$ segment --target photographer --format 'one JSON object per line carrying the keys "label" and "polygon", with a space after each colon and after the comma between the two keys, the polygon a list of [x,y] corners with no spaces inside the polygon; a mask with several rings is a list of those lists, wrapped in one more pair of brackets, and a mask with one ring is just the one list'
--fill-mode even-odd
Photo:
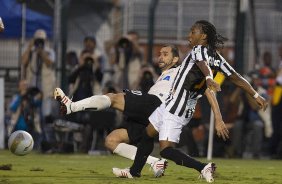
{"label": "photographer", "polygon": [[55,105],[57,105],[53,98],[53,90],[56,85],[55,70],[55,55],[54,50],[50,48],[48,43],[46,31],[39,29],[34,33],[34,37],[30,41],[25,51],[22,56],[22,63],[24,71],[23,70],[24,75],[24,79],[26,79],[28,83],[31,88],[38,88],[42,93],[42,104],[40,109],[42,114],[41,118],[44,131],[44,135],[48,140],[50,136],[51,138],[50,134],[52,134],[53,130],[49,130],[48,125],[50,125],[55,117],[55,115],[52,111]]}
{"label": "photographer", "polygon": [[158,77],[158,76],[152,67],[148,65],[143,65],[139,72],[139,76],[137,81],[133,85],[133,89],[136,89],[142,91],[142,93],[147,93],[152,86],[153,86],[155,82]]}
{"label": "photographer", "polygon": [[117,65],[119,70],[117,72],[115,79],[117,79],[116,83],[118,83],[120,88],[122,89],[126,88],[133,89],[134,84],[135,84],[138,79],[138,74],[140,70],[141,66],[143,62],[143,53],[141,48],[139,44],[139,37],[138,33],[134,31],[130,31],[127,35],[119,39],[116,44],[115,49],[115,62]]}
{"label": "photographer", "polygon": [[55,74],[54,70],[55,64],[55,55],[54,50],[47,46],[47,36],[45,31],[40,29],[35,32],[34,37],[29,43],[27,48],[23,54],[22,57],[22,63],[24,67],[25,78],[26,78],[30,85],[31,86],[37,87],[43,91],[43,95],[45,96],[52,95],[53,87],[55,86],[50,86],[51,84],[55,84]]}
{"label": "photographer", "polygon": [[[96,38],[88,36],[84,38],[84,47],[80,55],[79,59],[79,63],[76,67],[71,73],[68,78],[69,83],[69,96],[73,96],[72,101],[77,101],[94,95],[95,94],[100,94],[102,91],[100,87],[103,76],[102,69],[104,62],[102,54],[96,49]],[[91,112],[81,112],[73,114],[67,117],[68,120],[82,124],[86,127],[90,126],[91,122],[91,116],[92,116]],[[79,152],[87,152],[90,148],[87,140],[90,136],[86,133],[90,130],[85,129],[83,133],[83,139],[82,143],[79,148]]]}
{"label": "photographer", "polygon": [[39,108],[41,104],[42,94],[38,88],[28,88],[28,84],[26,80],[23,80],[19,82],[19,90],[18,94],[15,95],[9,107],[12,113],[11,119],[10,123],[7,128],[8,135],[9,135],[14,131],[19,130],[23,130],[31,133],[35,139],[35,147],[39,145],[38,135],[42,133],[40,122],[40,117]]}
{"label": "photographer", "polygon": [[84,38],[84,48],[81,53],[79,59],[79,63],[77,67],[73,70],[69,77],[70,86],[69,87],[69,95],[72,96],[74,101],[83,99],[93,95],[93,91],[96,91],[97,93],[101,93],[100,85],[103,77],[102,69],[103,63],[103,59],[102,55],[96,48],[96,39],[93,37],[88,36]]}

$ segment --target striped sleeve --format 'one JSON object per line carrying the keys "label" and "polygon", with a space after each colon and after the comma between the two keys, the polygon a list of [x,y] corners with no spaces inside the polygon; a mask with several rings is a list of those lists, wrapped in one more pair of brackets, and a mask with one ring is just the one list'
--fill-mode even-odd
{"label": "striped sleeve", "polygon": [[195,62],[200,61],[207,61],[207,57],[206,59],[207,53],[207,48],[201,45],[196,45],[198,46],[194,46],[191,52],[192,60],[197,61]]}
{"label": "striped sleeve", "polygon": [[235,74],[235,71],[231,65],[219,54],[218,55],[220,56],[221,62],[219,68],[220,72],[222,72],[225,76],[229,76],[233,74],[234,72]]}

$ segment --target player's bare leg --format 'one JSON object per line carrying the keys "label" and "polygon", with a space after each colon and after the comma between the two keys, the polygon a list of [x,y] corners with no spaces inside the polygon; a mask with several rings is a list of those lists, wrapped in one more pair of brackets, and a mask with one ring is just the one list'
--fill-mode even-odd
{"label": "player's bare leg", "polygon": [[[105,144],[106,148],[107,148],[114,153],[126,158],[131,159],[129,160],[134,160],[137,151],[137,147],[132,145],[129,145],[129,139],[128,134],[126,129],[120,128],[122,129],[117,129],[113,131],[107,136],[105,140]],[[161,159],[151,156],[149,156],[146,162],[148,164],[152,166],[152,168],[154,164],[160,160]]]}
{"label": "player's bare leg", "polygon": [[[105,144],[106,148],[115,153],[118,153],[114,151],[116,150],[116,149],[120,143],[127,143],[128,145],[129,141],[128,134],[127,135],[127,130],[122,128],[123,129],[118,129],[114,130],[108,135],[107,136],[105,140]],[[131,159],[135,159],[133,158],[128,158]],[[135,155],[134,156],[135,158]]]}
{"label": "player's bare leg", "polygon": [[111,107],[122,112],[124,111],[125,102],[124,97],[125,94],[123,93],[116,93],[118,94],[111,93],[107,93],[106,96],[108,96],[111,101]]}
{"label": "player's bare leg", "polygon": [[[105,143],[106,147],[115,153],[121,156],[129,159],[134,160],[136,155],[137,149],[137,147],[129,144],[129,138],[126,129],[119,129],[112,131],[106,138]],[[155,177],[159,177],[163,175],[164,171],[163,167],[167,165],[167,161],[164,159],[160,159],[149,155],[146,161],[146,163],[150,165],[154,173]],[[124,177],[124,175],[125,171],[123,169],[113,168],[113,170],[114,174],[118,177]]]}

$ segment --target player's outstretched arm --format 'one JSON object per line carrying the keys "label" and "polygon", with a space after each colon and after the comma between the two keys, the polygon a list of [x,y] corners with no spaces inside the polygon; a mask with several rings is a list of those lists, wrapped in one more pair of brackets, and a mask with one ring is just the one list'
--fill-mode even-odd
{"label": "player's outstretched arm", "polygon": [[260,109],[264,109],[264,112],[268,105],[268,103],[263,97],[258,94],[246,79],[236,72],[229,76],[230,81],[242,89],[246,92],[253,97]]}
{"label": "player's outstretched arm", "polygon": [[200,61],[196,62],[197,65],[206,78],[206,83],[208,88],[214,91],[221,91],[220,85],[214,81],[212,76],[213,76],[212,72],[206,61]]}
{"label": "player's outstretched arm", "polygon": [[206,95],[209,102],[213,111],[215,118],[215,128],[217,132],[218,137],[220,137],[224,140],[228,139],[229,137],[229,132],[225,125],[224,120],[223,122],[222,117],[217,100],[213,91],[209,89],[206,89],[205,94]]}

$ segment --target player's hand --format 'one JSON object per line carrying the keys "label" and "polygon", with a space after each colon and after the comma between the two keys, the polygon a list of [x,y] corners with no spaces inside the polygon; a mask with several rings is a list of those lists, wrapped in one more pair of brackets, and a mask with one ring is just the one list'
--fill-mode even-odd
{"label": "player's hand", "polygon": [[228,139],[229,139],[229,132],[225,124],[221,118],[220,119],[216,119],[215,122],[215,127],[217,135],[217,136],[221,138],[225,141]]}
{"label": "player's hand", "polygon": [[206,80],[206,84],[208,88],[216,92],[221,91],[220,85],[212,79],[210,78]]}
{"label": "player's hand", "polygon": [[5,28],[1,18],[0,16],[0,32],[3,32]]}
{"label": "player's hand", "polygon": [[265,99],[261,96],[259,94],[258,98],[255,99],[260,109],[262,109],[264,112],[268,106],[268,102],[265,100],[267,99]]}

